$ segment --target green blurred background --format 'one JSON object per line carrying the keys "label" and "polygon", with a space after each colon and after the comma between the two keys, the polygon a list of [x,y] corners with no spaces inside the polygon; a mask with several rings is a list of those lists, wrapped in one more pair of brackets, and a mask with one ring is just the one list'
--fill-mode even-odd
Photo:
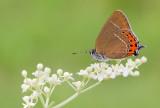
{"label": "green blurred background", "polygon": [[[139,38],[140,42],[147,46],[147,47],[140,52],[140,56],[144,55],[148,58],[148,62],[140,67],[141,76],[136,78],[131,77],[127,78],[119,78],[112,80],[105,81],[99,86],[93,89],[87,93],[83,94],[64,107],[67,108],[160,108],[160,75],[159,71],[160,63],[160,50],[159,46],[160,32],[160,0],[85,0],[0,0],[0,108],[21,108],[21,97],[22,95],[20,85],[22,83],[21,70],[26,68],[30,73],[34,71],[36,64],[40,62],[50,67],[54,70],[58,68],[62,68],[66,71],[72,72],[76,72],[80,69],[84,68],[94,61],[86,54],[72,55],[71,53],[75,51],[84,51],[93,48],[95,43],[95,40],[101,28],[106,20],[115,9],[122,9],[128,16],[134,31]],[[57,88],[55,97],[58,101],[67,97],[74,92],[67,86]],[[36,108],[40,108],[40,106]]]}

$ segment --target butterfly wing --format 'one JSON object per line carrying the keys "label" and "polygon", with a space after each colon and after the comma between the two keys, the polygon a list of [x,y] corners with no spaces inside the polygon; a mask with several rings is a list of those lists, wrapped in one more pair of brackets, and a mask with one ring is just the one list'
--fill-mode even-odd
{"label": "butterfly wing", "polygon": [[127,37],[123,35],[123,30],[128,30],[129,32],[131,28],[130,26],[127,17],[122,13],[124,12],[117,10],[119,11],[114,11],[112,15],[109,19],[105,24],[96,40],[96,51],[101,54],[106,55],[106,57],[114,59],[118,59],[126,57],[129,49],[129,42]]}
{"label": "butterfly wing", "polygon": [[115,10],[109,20],[118,26],[120,29],[125,30],[130,30],[131,28],[131,26],[130,26],[127,16],[124,14],[125,13],[120,10],[116,10],[116,12]]}

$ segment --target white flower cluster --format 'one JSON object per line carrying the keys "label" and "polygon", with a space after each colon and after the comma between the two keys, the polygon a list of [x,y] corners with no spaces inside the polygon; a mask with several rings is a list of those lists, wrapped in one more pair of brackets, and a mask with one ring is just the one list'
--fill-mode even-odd
{"label": "white flower cluster", "polygon": [[40,98],[45,107],[48,106],[49,102],[45,102],[46,99],[51,95],[53,91],[56,86],[61,84],[66,81],[73,80],[72,73],[67,72],[63,72],[63,70],[58,68],[57,73],[55,73],[51,74],[51,69],[47,67],[45,67],[41,64],[38,64],[37,67],[36,71],[32,73],[33,77],[34,78],[29,78],[27,75],[27,71],[25,70],[22,71],[22,75],[24,78],[23,84],[21,86],[23,94],[24,93],[30,91],[31,93],[31,95],[29,96],[24,96],[23,99],[23,104],[24,108],[31,108],[35,106],[38,101],[38,98]]}
{"label": "white flower cluster", "polygon": [[126,64],[124,65],[119,63],[114,65],[111,65],[104,62],[92,64],[84,70],[80,70],[80,73],[79,71],[78,75],[91,78],[92,79],[96,80],[101,81],[105,79],[114,79],[118,76],[124,76],[122,77],[133,76],[139,76],[140,72],[134,69],[137,69],[138,67],[139,66],[147,61],[147,58],[143,56],[141,59],[136,59],[134,62],[132,59],[128,59]]}
{"label": "white flower cluster", "polygon": [[[148,61],[146,57],[142,57],[133,61],[134,60],[128,59],[127,62],[123,65],[122,63],[118,63],[114,65],[112,64],[113,65],[104,62],[92,64],[90,66],[83,70],[80,70],[78,73],[74,74],[82,77],[82,79],[80,80],[75,80],[73,77],[72,73],[66,72],[65,73],[62,69],[58,69],[55,73],[51,73],[51,69],[47,67],[45,67],[41,64],[38,64],[35,72],[32,73],[33,77],[34,78],[29,78],[27,74],[27,71],[25,70],[22,71],[22,75],[24,78],[24,80],[21,86],[22,90],[23,93],[30,92],[30,94],[29,96],[27,95],[22,98],[23,100],[23,108],[33,108],[39,100],[40,100],[44,108],[61,108],[59,107],[65,104],[70,101],[68,101],[63,103],[54,107],[52,107],[53,105],[53,101],[50,100],[50,98],[56,86],[61,85],[65,82],[71,87],[75,90],[76,93],[81,93],[86,91],[94,87],[100,83],[102,81],[106,79],[114,79],[118,76],[128,77],[129,76],[139,76],[139,71],[137,70],[140,65]],[[97,81],[97,83],[92,85],[88,86],[88,83],[91,79]],[[71,99],[68,100],[70,100],[74,99],[72,96]],[[76,94],[75,97],[77,96]]]}

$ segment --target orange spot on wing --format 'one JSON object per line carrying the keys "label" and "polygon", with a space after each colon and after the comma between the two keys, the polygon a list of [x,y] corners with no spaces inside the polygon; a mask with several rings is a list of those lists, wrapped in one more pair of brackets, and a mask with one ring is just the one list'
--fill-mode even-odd
{"label": "orange spot on wing", "polygon": [[130,56],[134,54],[134,53],[137,49],[137,42],[135,38],[135,36],[134,36],[130,33],[126,33],[126,35],[128,38],[130,44],[130,48],[128,54],[128,56]]}

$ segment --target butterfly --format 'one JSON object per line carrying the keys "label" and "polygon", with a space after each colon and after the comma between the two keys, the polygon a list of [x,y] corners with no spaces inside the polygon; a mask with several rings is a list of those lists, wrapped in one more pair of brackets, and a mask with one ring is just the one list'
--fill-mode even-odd
{"label": "butterfly", "polygon": [[121,59],[134,55],[134,56],[138,56],[139,54],[139,50],[144,47],[144,46],[140,44],[137,37],[133,32],[130,25],[127,17],[124,13],[124,12],[120,10],[115,10],[117,11],[114,11],[110,18],[107,21],[100,32],[96,40],[95,49],[93,49],[90,51],[89,52],[90,54],[95,60],[100,61],[105,61],[111,59]]}

